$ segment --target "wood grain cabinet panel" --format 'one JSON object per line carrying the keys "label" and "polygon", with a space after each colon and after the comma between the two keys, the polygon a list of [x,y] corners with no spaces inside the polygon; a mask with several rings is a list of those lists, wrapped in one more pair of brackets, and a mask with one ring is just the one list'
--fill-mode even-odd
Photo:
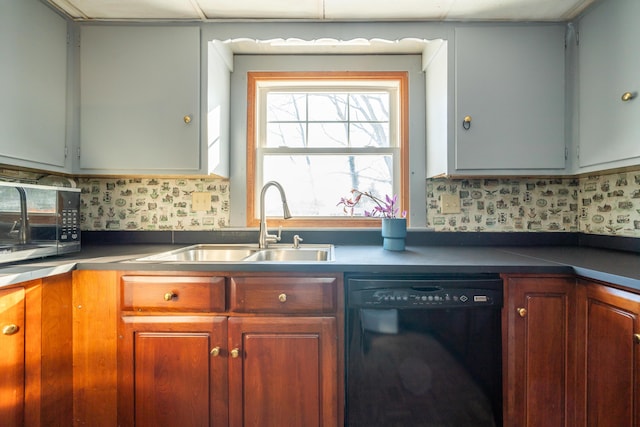
{"label": "wood grain cabinet panel", "polygon": [[570,277],[522,277],[506,276],[505,308],[503,312],[504,344],[504,394],[505,408],[504,425],[528,427],[575,426],[575,353],[576,319],[575,309],[576,291],[575,279]]}
{"label": "wood grain cabinet panel", "polygon": [[229,347],[238,355],[229,359],[230,427],[333,427],[338,425],[337,410],[338,389],[337,384],[338,377],[336,356],[337,346],[335,318],[307,318],[265,317],[246,318],[238,317],[229,319]]}
{"label": "wood grain cabinet panel", "polygon": [[289,277],[285,276],[279,277],[232,277],[230,288],[230,310],[236,312],[275,313],[334,313],[336,309],[336,279],[332,277]]}
{"label": "wood grain cabinet panel", "polygon": [[120,351],[118,421],[119,426],[154,427],[193,426],[214,427],[227,426],[227,353],[224,349],[226,344],[227,318],[223,316],[124,316],[121,328],[122,346]]}
{"label": "wood grain cabinet panel", "polygon": [[[159,276],[127,273],[120,278],[121,288],[118,353],[118,426],[210,427],[243,426],[268,427],[334,427],[339,425],[341,370],[338,366],[337,296],[339,277],[287,276],[238,274],[229,279],[223,276]],[[229,286],[229,311],[225,306],[225,285]],[[165,293],[176,294],[165,301]]]}
{"label": "wood grain cabinet panel", "polygon": [[578,343],[579,364],[578,368],[580,416],[579,425],[584,426],[613,427],[635,427],[640,425],[640,340],[640,305],[640,295],[615,289],[601,284],[581,281],[582,287],[579,302],[580,329]]}
{"label": "wood grain cabinet panel", "polygon": [[127,311],[131,310],[141,312],[154,311],[205,312],[219,312],[225,310],[225,277],[218,277],[144,276],[122,276],[122,296],[121,309]]}
{"label": "wood grain cabinet panel", "polygon": [[25,289],[21,287],[12,289],[0,290],[0,349],[2,360],[0,367],[0,424],[4,427],[19,427],[24,425],[25,365]]}

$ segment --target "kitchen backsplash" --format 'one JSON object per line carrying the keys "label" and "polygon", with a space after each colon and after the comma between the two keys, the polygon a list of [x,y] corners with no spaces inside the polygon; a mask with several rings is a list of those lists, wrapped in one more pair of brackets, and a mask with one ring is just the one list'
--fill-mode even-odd
{"label": "kitchen backsplash", "polygon": [[[577,178],[526,178],[504,179],[433,179],[427,181],[427,216],[428,226],[437,231],[520,231],[527,232],[578,231],[595,234],[640,237],[640,171],[587,176]],[[456,193],[460,195],[461,212],[457,214],[442,214],[440,210],[440,195]]]}
{"label": "kitchen backsplash", "polygon": [[[228,180],[209,178],[170,179],[158,178],[79,178],[78,185],[81,189],[81,230],[213,230],[226,227],[229,223],[229,184]],[[210,210],[205,211],[192,211],[192,192],[208,192],[211,196]]]}
{"label": "kitchen backsplash", "polygon": [[[578,231],[595,234],[640,237],[640,169],[635,171],[567,178],[488,178],[466,179],[427,179],[427,227],[436,231],[519,231],[523,232],[554,231]],[[94,178],[77,178],[77,186],[82,188],[81,207],[81,229],[87,231],[110,230],[196,230],[209,231],[227,227],[230,222],[229,201],[230,186],[228,180],[209,178]],[[0,179],[59,184],[55,178],[24,172],[5,174],[0,171]],[[460,194],[461,212],[456,214],[440,214],[440,195]],[[211,193],[211,205],[208,211],[191,211],[193,191]]]}

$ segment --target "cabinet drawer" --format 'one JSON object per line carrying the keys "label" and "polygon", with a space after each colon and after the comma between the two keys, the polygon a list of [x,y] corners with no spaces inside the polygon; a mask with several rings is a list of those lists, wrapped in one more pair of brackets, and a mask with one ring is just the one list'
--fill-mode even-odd
{"label": "cabinet drawer", "polygon": [[230,310],[236,312],[277,313],[331,313],[336,311],[336,279],[331,277],[320,278],[314,277],[232,277],[231,284]]}
{"label": "cabinet drawer", "polygon": [[212,312],[225,311],[225,277],[189,277],[123,276],[121,280],[122,285],[121,300],[121,310],[152,311]]}

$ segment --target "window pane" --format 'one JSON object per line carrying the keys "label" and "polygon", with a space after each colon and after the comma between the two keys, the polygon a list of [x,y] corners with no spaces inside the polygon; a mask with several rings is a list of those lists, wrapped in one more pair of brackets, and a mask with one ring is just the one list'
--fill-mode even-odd
{"label": "window pane", "polygon": [[348,95],[343,93],[323,93],[315,94],[309,94],[308,104],[309,106],[309,121],[346,121],[348,118],[347,110],[348,102]]}
{"label": "window pane", "polygon": [[267,123],[267,133],[265,147],[301,147],[305,146],[305,123]]}
{"label": "window pane", "polygon": [[[345,216],[342,206],[336,206],[342,197],[350,197],[352,188],[357,188],[362,191],[369,191],[380,197],[392,193],[392,155],[352,155],[348,156],[330,155],[316,155],[312,156],[298,155],[265,155],[263,164],[264,182],[275,180],[283,185],[291,212],[294,217],[313,216]],[[282,206],[277,191],[270,190],[268,196],[264,207],[268,216],[282,216]],[[373,204],[364,203],[353,214],[361,217],[365,210],[372,210]]]}
{"label": "window pane", "polygon": [[344,123],[309,123],[309,147],[346,147],[348,144],[347,125]]}
{"label": "window pane", "polygon": [[350,99],[350,121],[366,121],[389,122],[389,94],[385,92],[383,93],[359,93],[351,94]]}
{"label": "window pane", "polygon": [[306,95],[302,93],[292,93],[270,92],[267,95],[267,121],[306,121]]}
{"label": "window pane", "polygon": [[350,126],[350,143],[351,147],[390,147],[389,130],[389,123],[352,123]]}

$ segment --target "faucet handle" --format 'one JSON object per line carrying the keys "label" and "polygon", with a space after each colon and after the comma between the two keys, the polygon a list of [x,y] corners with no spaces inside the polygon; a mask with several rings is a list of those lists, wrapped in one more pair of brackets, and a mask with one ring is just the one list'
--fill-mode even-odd
{"label": "faucet handle", "polygon": [[277,242],[280,242],[281,240],[282,226],[279,226],[278,229],[278,233],[276,239]]}
{"label": "faucet handle", "polygon": [[293,248],[298,249],[300,244],[303,240],[300,236],[296,234],[296,235],[293,236]]}

